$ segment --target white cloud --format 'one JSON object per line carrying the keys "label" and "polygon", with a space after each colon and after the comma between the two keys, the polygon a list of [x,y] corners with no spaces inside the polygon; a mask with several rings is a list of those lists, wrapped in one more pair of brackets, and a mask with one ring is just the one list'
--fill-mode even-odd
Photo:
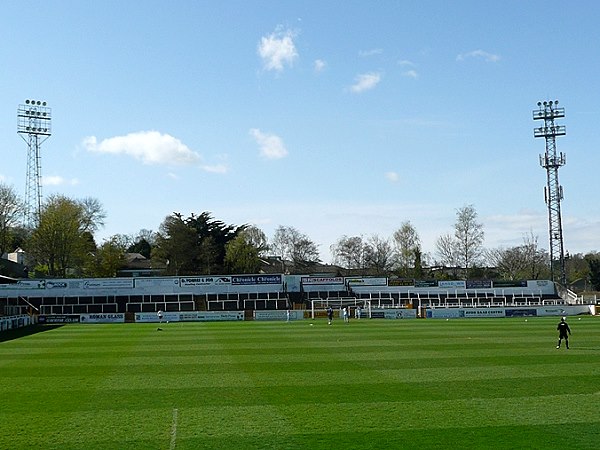
{"label": "white cloud", "polygon": [[285,157],[289,154],[281,138],[273,134],[264,133],[258,129],[254,128],[250,130],[250,134],[259,146],[261,156],[267,159],[280,159]]}
{"label": "white cloud", "polygon": [[79,184],[79,180],[76,178],[70,179],[66,179],[61,176],[55,175],[53,176],[43,176],[41,181],[43,186],[53,186],[70,185],[74,186]]}
{"label": "white cloud", "polygon": [[394,183],[399,181],[399,177],[398,173],[391,171],[390,172],[386,172],[385,175],[386,179],[391,182]]}
{"label": "white cloud", "polygon": [[383,49],[379,48],[374,48],[376,49],[364,50],[359,51],[359,56],[362,57],[367,57],[376,55],[381,54],[383,53]]}
{"label": "white cloud", "polygon": [[355,83],[350,88],[351,91],[355,93],[361,93],[368,90],[372,89],[380,82],[381,78],[381,73],[370,72],[372,73],[360,74],[355,79]]}
{"label": "white cloud", "polygon": [[222,164],[217,164],[215,165],[204,165],[200,167],[204,170],[204,171],[212,173],[223,174],[228,172],[228,168],[226,165]]}
{"label": "white cloud", "polygon": [[314,61],[314,71],[318,73],[324,70],[327,64],[324,60],[318,59]]}
{"label": "white cloud", "polygon": [[122,136],[118,136],[102,140],[99,144],[95,136],[86,137],[83,142],[84,147],[91,152],[114,154],[125,154],[143,162],[145,164],[186,165],[195,165],[200,163],[201,159],[199,154],[191,150],[178,139],[167,134],[162,134],[156,131],[142,131]]}
{"label": "white cloud", "polygon": [[418,74],[416,70],[410,70],[403,72],[402,75],[411,78],[416,79],[418,78]]}
{"label": "white cloud", "polygon": [[463,61],[467,59],[467,58],[471,58],[482,59],[487,62],[498,62],[501,58],[499,55],[493,54],[480,49],[472,51],[465,53],[459,54],[456,58],[457,61]]}
{"label": "white cloud", "polygon": [[400,60],[399,62],[398,60],[398,65],[403,66],[407,66],[414,67],[415,65],[416,64],[409,60]]}
{"label": "white cloud", "polygon": [[294,62],[299,56],[294,43],[295,33],[289,30],[277,30],[267,36],[263,36],[259,42],[257,51],[263,62],[263,65],[266,70],[273,70],[280,72],[284,70],[285,66],[292,66]]}

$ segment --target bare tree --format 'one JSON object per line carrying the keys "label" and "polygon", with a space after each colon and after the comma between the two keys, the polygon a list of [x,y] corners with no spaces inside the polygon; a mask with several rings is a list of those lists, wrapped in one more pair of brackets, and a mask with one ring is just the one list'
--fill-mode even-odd
{"label": "bare tree", "polygon": [[538,245],[538,236],[535,236],[531,230],[530,233],[526,234],[523,239],[524,242],[523,247],[525,255],[525,259],[527,263],[527,267],[523,278],[528,279],[538,279],[541,275],[546,273],[550,270],[548,253]]}
{"label": "bare tree", "polygon": [[394,258],[394,251],[389,239],[384,239],[376,234],[374,234],[367,240],[366,249],[365,248],[367,266],[375,271],[376,274],[381,275],[385,274],[392,270],[395,261]]}
{"label": "bare tree", "polygon": [[248,226],[242,233],[247,244],[257,249],[258,256],[265,256],[265,255],[269,248],[268,244],[268,240],[264,232],[259,228],[255,226]]}
{"label": "bare tree", "polygon": [[286,260],[292,261],[295,267],[301,269],[305,269],[311,265],[320,261],[319,254],[317,246],[310,238],[293,227],[285,226],[279,226],[275,231],[274,237],[271,241],[271,249],[281,258],[282,262]]}
{"label": "bare tree", "polygon": [[526,256],[522,246],[515,246],[517,247],[491,249],[486,252],[486,256],[489,264],[497,269],[502,278],[510,280],[515,280],[521,278],[527,266]]}
{"label": "bare tree", "polygon": [[82,211],[81,224],[82,231],[86,231],[92,234],[102,226],[104,226],[104,219],[106,218],[106,214],[99,200],[95,198],[87,197],[80,201],[79,202]]}
{"label": "bare tree", "polygon": [[446,234],[439,237],[436,241],[435,245],[436,249],[436,253],[440,258],[439,262],[443,265],[449,267],[456,267],[458,264],[458,254],[457,243],[454,237],[450,234]]}
{"label": "bare tree", "polygon": [[19,214],[22,210],[22,202],[18,195],[13,187],[0,183],[0,256],[7,251],[10,240],[11,229],[16,226],[19,216]]}
{"label": "bare tree", "polygon": [[495,267],[503,278],[512,280],[521,279],[538,279],[549,271],[549,262],[547,253],[544,249],[540,249],[537,244],[538,238],[531,233],[524,236],[524,241],[523,245],[507,248],[500,248],[488,250],[485,254],[489,264]]}
{"label": "bare tree", "polygon": [[334,264],[338,264],[349,269],[364,269],[366,266],[366,251],[365,253],[366,245],[361,236],[354,236],[350,237],[346,236],[342,236],[336,243],[330,246],[330,250],[332,254]]}

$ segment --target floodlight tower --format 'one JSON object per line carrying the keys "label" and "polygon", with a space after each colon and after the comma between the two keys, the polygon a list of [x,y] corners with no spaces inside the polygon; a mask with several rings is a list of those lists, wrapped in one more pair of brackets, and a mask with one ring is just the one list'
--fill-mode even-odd
{"label": "floodlight tower", "polygon": [[550,256],[552,280],[557,281],[564,285],[566,284],[566,277],[561,214],[561,201],[563,197],[563,190],[559,182],[558,171],[560,167],[566,164],[566,155],[561,152],[557,154],[556,145],[556,137],[566,135],[566,126],[555,124],[555,119],[564,118],[565,114],[564,108],[558,106],[559,101],[554,101],[537,102],[538,109],[533,111],[533,120],[544,120],[543,126],[534,129],[534,138],[545,137],[546,149],[545,154],[540,156],[540,165],[547,170],[547,185],[544,190],[546,203],[548,208],[549,227]]}
{"label": "floodlight tower", "polygon": [[26,226],[33,227],[37,224],[40,216],[42,200],[41,183],[41,144],[51,136],[51,110],[45,101],[33,100],[25,100],[25,104],[19,104],[17,114],[17,132],[28,145],[27,158],[27,169],[26,178],[24,222]]}

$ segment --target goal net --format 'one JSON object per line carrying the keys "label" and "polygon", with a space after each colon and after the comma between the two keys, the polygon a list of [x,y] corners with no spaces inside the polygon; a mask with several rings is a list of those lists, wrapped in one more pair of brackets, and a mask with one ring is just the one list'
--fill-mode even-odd
{"label": "goal net", "polygon": [[326,298],[311,299],[311,318],[313,319],[321,317],[326,317],[326,312],[328,308],[332,308],[335,316],[342,317],[343,308],[347,308],[348,313],[350,318],[355,318],[358,310],[360,317],[369,317],[370,315],[371,304],[370,300],[364,299],[358,299],[354,297],[328,297]]}

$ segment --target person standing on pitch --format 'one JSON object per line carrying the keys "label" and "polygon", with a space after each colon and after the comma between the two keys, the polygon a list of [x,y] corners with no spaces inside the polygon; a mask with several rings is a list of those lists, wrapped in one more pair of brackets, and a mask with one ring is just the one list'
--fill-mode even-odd
{"label": "person standing on pitch", "polygon": [[330,307],[327,308],[328,325],[330,325],[332,324],[333,316],[333,309]]}
{"label": "person standing on pitch", "polygon": [[161,310],[160,309],[157,313],[157,317],[159,321],[159,323],[162,323],[163,317],[163,311]]}
{"label": "person standing on pitch", "polygon": [[361,310],[360,306],[357,306],[355,310],[355,317],[356,319],[360,319],[361,315]]}
{"label": "person standing on pitch", "polygon": [[557,326],[557,330],[559,331],[559,337],[558,342],[556,348],[559,349],[561,344],[562,339],[564,339],[565,340],[566,348],[569,349],[569,346],[568,337],[571,333],[569,326],[566,322],[566,318],[562,317],[560,322],[559,322]]}

